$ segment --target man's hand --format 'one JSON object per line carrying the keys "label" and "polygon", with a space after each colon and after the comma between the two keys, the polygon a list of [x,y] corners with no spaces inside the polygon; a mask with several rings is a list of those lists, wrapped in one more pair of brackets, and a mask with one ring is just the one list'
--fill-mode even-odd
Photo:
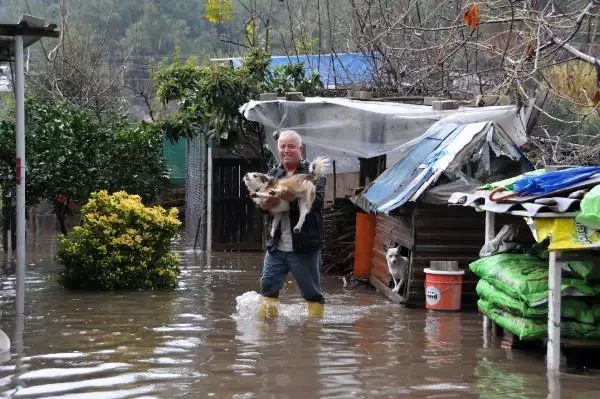
{"label": "man's hand", "polygon": [[273,197],[262,200],[260,203],[260,208],[267,211],[276,207],[280,203],[280,199],[276,197]]}

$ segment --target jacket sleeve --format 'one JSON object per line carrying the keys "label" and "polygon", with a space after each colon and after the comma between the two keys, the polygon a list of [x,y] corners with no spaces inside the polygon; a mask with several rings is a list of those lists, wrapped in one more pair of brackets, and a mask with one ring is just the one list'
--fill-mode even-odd
{"label": "jacket sleeve", "polygon": [[326,183],[326,179],[325,177],[321,177],[318,182],[316,188],[316,192],[315,201],[313,202],[312,211],[321,212],[324,206],[325,194]]}
{"label": "jacket sleeve", "polygon": [[[275,176],[277,171],[277,167],[272,167],[267,173],[268,176]],[[259,211],[262,214],[266,215],[270,215],[270,212],[261,208],[258,204],[256,207]]]}

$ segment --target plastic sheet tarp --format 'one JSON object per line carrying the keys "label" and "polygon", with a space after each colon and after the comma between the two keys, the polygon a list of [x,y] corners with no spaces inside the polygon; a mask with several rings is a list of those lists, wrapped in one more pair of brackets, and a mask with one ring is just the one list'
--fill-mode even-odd
{"label": "plastic sheet tarp", "polygon": [[526,142],[525,130],[516,106],[462,107],[457,110],[437,111],[430,106],[370,101],[362,101],[339,98],[308,97],[305,101],[250,101],[239,109],[246,119],[262,123],[267,133],[267,142],[270,148],[274,148],[275,143],[270,134],[276,130],[289,129],[297,130],[307,147],[307,158],[324,155],[336,160],[339,165],[345,165],[347,170],[337,169],[341,172],[359,169],[357,157],[369,158],[385,154],[395,153],[397,157],[423,139],[430,128],[436,124],[463,124],[492,121],[499,125],[518,146]]}
{"label": "plastic sheet tarp", "polygon": [[520,195],[544,195],[570,186],[588,179],[596,174],[600,173],[600,167],[574,167],[545,173],[535,176],[526,176],[514,182],[512,190]]}

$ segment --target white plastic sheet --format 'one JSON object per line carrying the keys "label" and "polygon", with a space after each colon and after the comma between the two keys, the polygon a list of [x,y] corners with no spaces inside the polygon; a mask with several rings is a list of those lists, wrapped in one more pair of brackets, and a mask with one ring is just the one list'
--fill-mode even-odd
{"label": "white plastic sheet", "polygon": [[517,145],[525,143],[525,130],[516,106],[462,107],[457,110],[436,111],[430,106],[368,101],[362,101],[339,98],[308,97],[305,101],[250,101],[239,109],[246,119],[260,123],[266,128],[268,145],[272,149],[276,148],[272,135],[275,130],[290,129],[296,130],[302,137],[307,149],[307,158],[311,159],[318,155],[325,155],[335,159],[339,172],[358,170],[358,157],[368,158],[388,153],[391,159],[400,158],[404,151],[426,136],[427,130],[435,124],[455,123],[460,124],[479,122],[494,121],[505,130]]}

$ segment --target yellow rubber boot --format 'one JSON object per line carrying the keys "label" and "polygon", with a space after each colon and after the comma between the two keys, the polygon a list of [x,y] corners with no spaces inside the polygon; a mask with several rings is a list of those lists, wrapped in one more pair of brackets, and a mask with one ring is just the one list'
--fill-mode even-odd
{"label": "yellow rubber boot", "polygon": [[276,318],[278,315],[278,308],[279,300],[278,298],[266,297],[263,296],[261,301],[259,305],[258,314],[259,318],[263,319]]}
{"label": "yellow rubber boot", "polygon": [[307,302],[307,308],[309,317],[313,317],[322,319],[324,316],[324,304],[317,302]]}

